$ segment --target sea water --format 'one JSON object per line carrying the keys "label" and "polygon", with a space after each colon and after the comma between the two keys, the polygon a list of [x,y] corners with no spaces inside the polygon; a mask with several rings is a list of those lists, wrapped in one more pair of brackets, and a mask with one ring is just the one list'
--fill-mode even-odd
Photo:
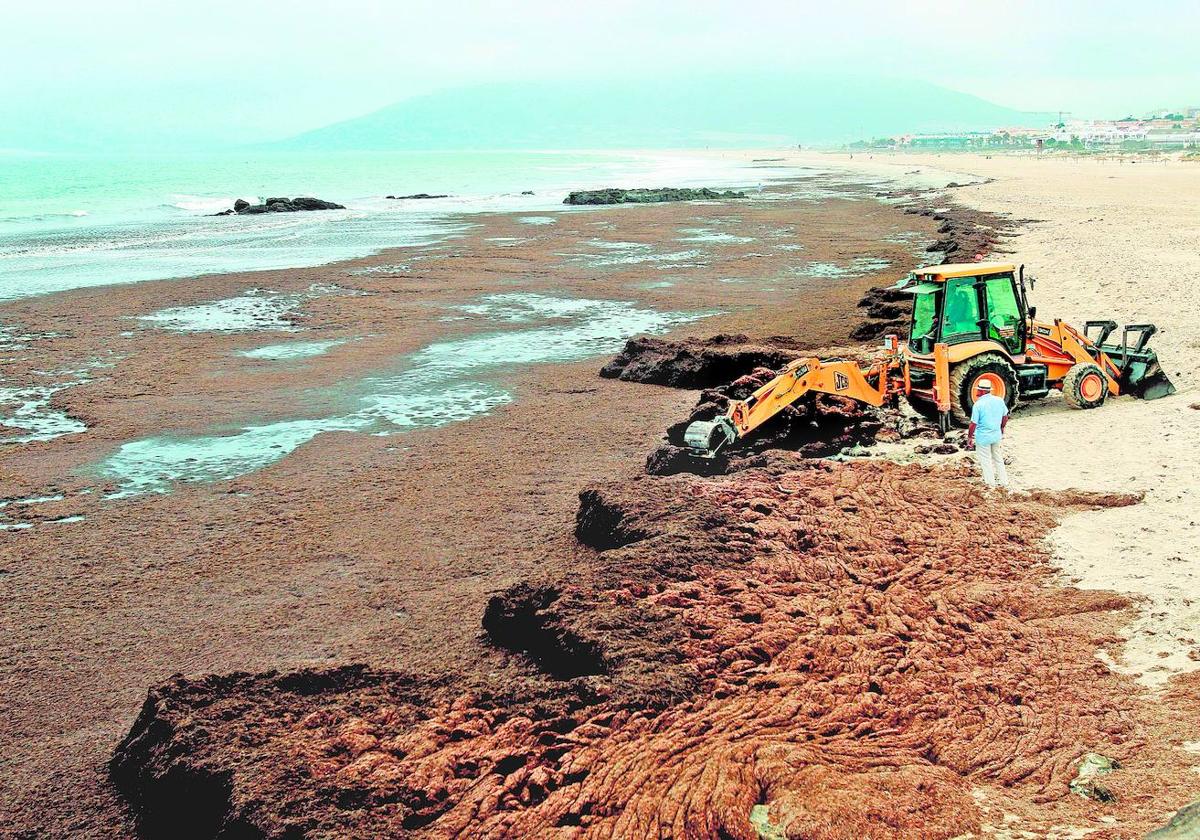
{"label": "sea water", "polygon": [[350,339],[331,339],[314,341],[301,341],[270,345],[249,349],[236,351],[236,355],[251,359],[271,361],[287,361],[325,355],[329,350],[347,343]]}
{"label": "sea water", "polygon": [[[31,155],[0,152],[0,301],[80,287],[243,270],[309,266],[366,255],[388,247],[428,245],[464,232],[460,214],[484,211],[530,211],[521,221],[531,226],[551,224],[569,190],[619,186],[691,186],[734,187],[787,176],[786,171],[763,172],[735,157],[623,152],[246,152],[176,156]],[[310,195],[347,205],[345,210],[213,217],[240,197],[255,203],[264,197]],[[391,200],[385,196],[419,193],[448,194],[443,200]]]}

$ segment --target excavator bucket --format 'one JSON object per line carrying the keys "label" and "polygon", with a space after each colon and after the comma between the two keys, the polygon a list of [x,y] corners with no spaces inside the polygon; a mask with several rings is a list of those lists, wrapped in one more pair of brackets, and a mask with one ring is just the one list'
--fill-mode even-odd
{"label": "excavator bucket", "polygon": [[723,416],[710,421],[696,421],[690,424],[685,431],[684,440],[686,445],[695,455],[708,458],[714,457],[727,445],[737,439],[736,429],[728,418]]}

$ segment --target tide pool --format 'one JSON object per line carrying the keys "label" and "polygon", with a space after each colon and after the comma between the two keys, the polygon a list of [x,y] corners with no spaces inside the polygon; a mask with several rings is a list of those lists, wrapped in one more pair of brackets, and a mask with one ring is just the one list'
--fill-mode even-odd
{"label": "tide pool", "polygon": [[52,405],[53,395],[58,391],[86,382],[87,378],[48,385],[38,385],[23,387],[0,387],[0,426],[17,432],[11,435],[0,429],[0,444],[20,444],[50,440],[67,435],[85,432],[88,428],[84,423]]}
{"label": "tide pool", "polygon": [[848,278],[862,276],[866,274],[883,270],[890,266],[890,261],[878,258],[864,257],[853,259],[846,264],[839,264],[828,262],[808,262],[793,268],[791,273],[808,278]]}
{"label": "tide pool", "polygon": [[196,305],[167,308],[147,315],[138,316],[137,320],[162,329],[179,332],[293,331],[300,329],[287,318],[303,302],[303,296],[294,294],[282,294],[253,289],[240,296]]}

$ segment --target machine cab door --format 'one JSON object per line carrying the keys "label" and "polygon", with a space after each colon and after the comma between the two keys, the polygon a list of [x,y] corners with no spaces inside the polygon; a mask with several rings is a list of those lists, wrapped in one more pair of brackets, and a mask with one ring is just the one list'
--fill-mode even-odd
{"label": "machine cab door", "polygon": [[914,296],[909,332],[909,346],[912,352],[919,355],[932,355],[934,345],[939,339],[939,325],[938,314],[940,309],[942,293],[941,284],[935,283],[922,283],[915,285],[901,288]]}
{"label": "machine cab door", "polygon": [[981,336],[981,303],[977,278],[972,276],[950,278],[945,281],[944,302],[940,334],[940,340],[948,344],[954,344],[979,340]]}
{"label": "machine cab door", "polygon": [[1024,353],[1026,320],[1022,311],[1013,275],[1007,273],[987,276],[980,278],[980,288],[983,296],[985,318],[982,324],[985,331],[985,338],[1001,344],[1013,355]]}

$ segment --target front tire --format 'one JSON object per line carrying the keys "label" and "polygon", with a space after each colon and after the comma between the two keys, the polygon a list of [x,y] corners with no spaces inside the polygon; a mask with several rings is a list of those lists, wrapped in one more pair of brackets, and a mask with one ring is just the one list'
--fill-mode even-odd
{"label": "front tire", "polygon": [[993,395],[1002,397],[1010,410],[1015,405],[1018,396],[1019,380],[1010,362],[1003,355],[993,352],[986,352],[966,360],[953,367],[950,372],[950,388],[951,414],[954,421],[961,426],[969,425],[978,385],[983,380],[991,382]]}
{"label": "front tire", "polygon": [[1108,393],[1108,382],[1100,367],[1093,363],[1077,363],[1069,369],[1063,380],[1062,390],[1065,402],[1073,409],[1090,409],[1102,405]]}

